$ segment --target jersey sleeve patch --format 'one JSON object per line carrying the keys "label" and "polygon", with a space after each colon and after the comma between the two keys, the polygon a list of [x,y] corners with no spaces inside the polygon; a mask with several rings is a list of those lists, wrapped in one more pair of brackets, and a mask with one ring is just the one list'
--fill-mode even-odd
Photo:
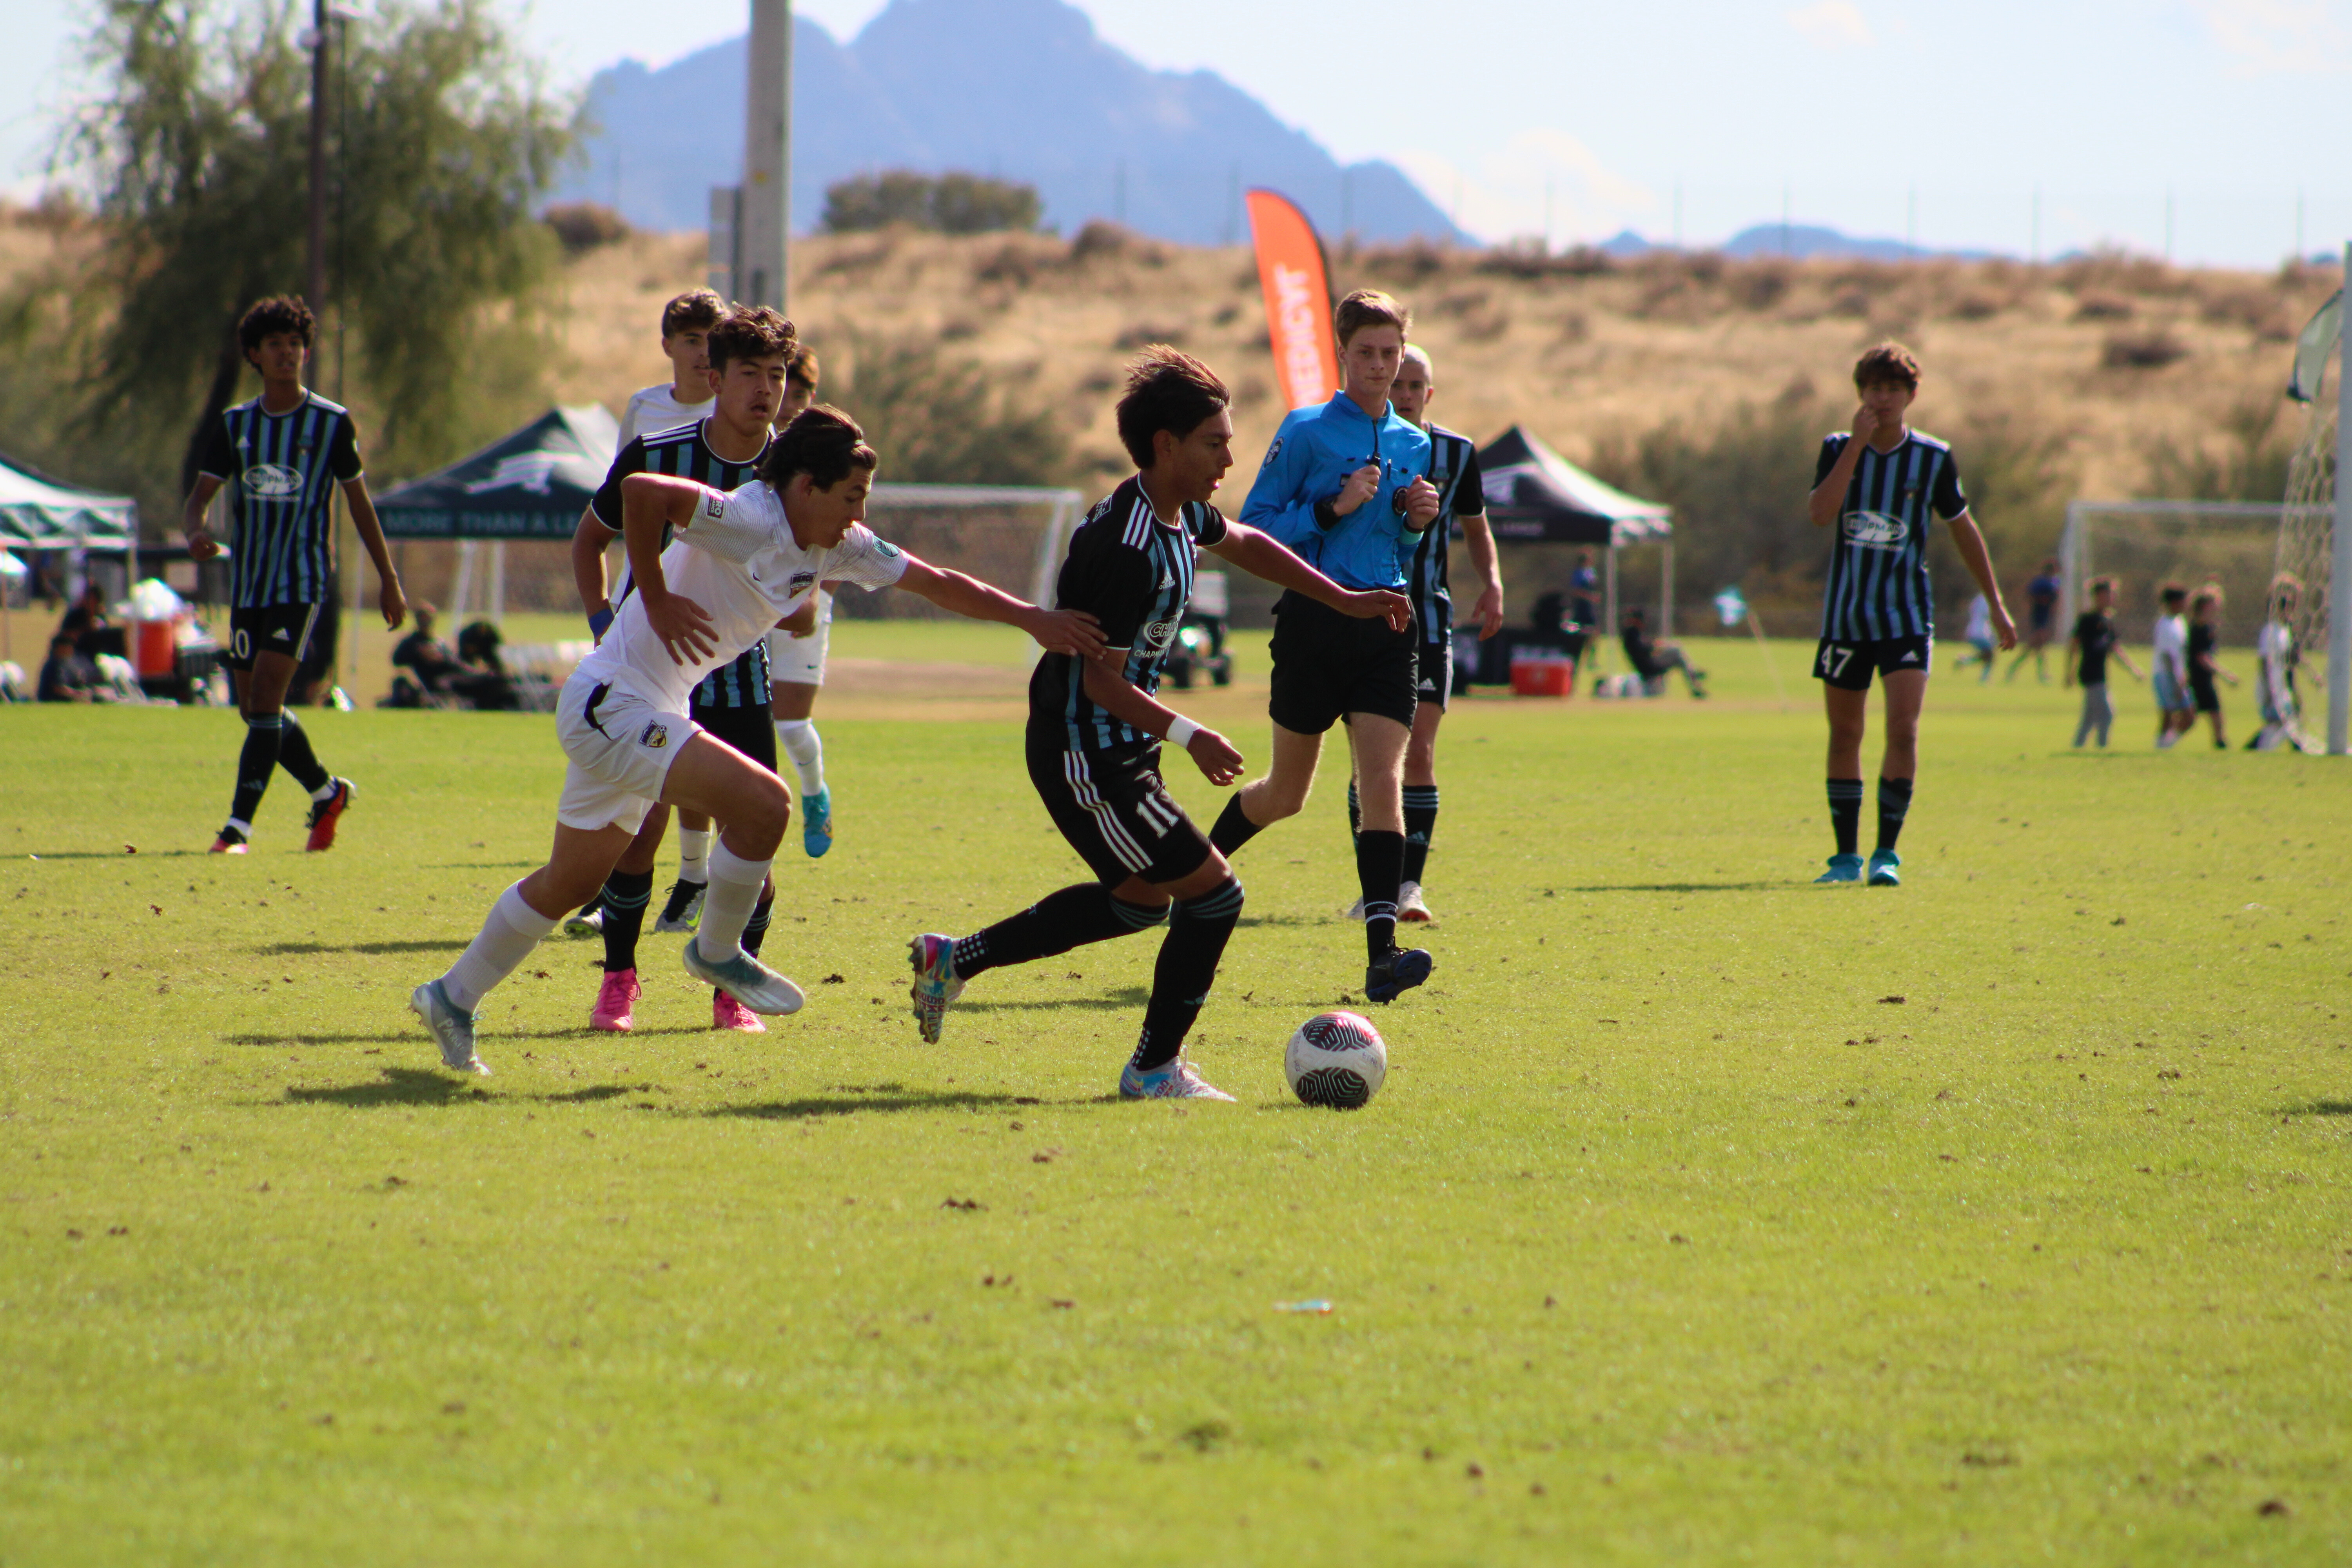
{"label": "jersey sleeve patch", "polygon": [[821,572],[824,580],[847,582],[870,590],[892,586],[903,578],[909,560],[899,547],[877,537],[863,524],[853,525]]}
{"label": "jersey sleeve patch", "polygon": [[677,537],[694,547],[739,565],[746,562],[772,541],[772,513],[773,507],[771,491],[765,496],[749,486],[730,495],[709,489],[699,498],[691,519]]}

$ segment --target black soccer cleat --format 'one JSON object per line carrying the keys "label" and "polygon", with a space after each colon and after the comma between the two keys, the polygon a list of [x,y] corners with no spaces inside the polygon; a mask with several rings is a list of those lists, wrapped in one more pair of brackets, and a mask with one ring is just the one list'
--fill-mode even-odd
{"label": "black soccer cleat", "polygon": [[1367,1001],[1384,1004],[1391,1002],[1402,992],[1423,984],[1433,970],[1433,959],[1425,949],[1394,950],[1381,963],[1368,968],[1365,984],[1365,994]]}
{"label": "black soccer cleat", "polygon": [[694,931],[698,927],[707,891],[707,882],[690,881],[681,878],[673,884],[665,906],[655,925],[656,933],[679,933]]}

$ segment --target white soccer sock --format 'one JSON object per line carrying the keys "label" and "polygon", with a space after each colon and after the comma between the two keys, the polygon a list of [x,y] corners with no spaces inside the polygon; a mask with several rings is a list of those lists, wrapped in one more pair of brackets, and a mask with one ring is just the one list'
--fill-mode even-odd
{"label": "white soccer sock", "polygon": [[813,720],[776,721],[774,727],[779,744],[795,766],[803,795],[812,795],[824,792],[825,786],[823,767],[823,751],[821,738]]}
{"label": "white soccer sock", "polygon": [[315,802],[322,803],[331,798],[337,793],[340,782],[331,776],[327,783],[315,791],[311,792],[310,798]]}
{"label": "white soccer sock", "polygon": [[478,934],[440,981],[450,1003],[461,1012],[472,1012],[484,995],[526,961],[537,944],[555,929],[559,918],[540,914],[524,900],[518,883],[506,889],[494,905]]}
{"label": "white soccer sock", "polygon": [[713,847],[709,861],[709,889],[696,941],[698,952],[707,962],[722,963],[740,952],[740,937],[750,920],[773,859],[745,860],[729,849],[722,839]]}
{"label": "white soccer sock", "polygon": [[680,856],[680,879],[698,883],[707,881],[706,858],[711,834],[709,830],[696,830],[681,828],[678,835]]}

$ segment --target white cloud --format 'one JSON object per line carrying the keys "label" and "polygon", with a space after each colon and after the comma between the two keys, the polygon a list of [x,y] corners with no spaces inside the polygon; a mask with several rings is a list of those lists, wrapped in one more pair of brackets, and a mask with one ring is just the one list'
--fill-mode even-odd
{"label": "white cloud", "polygon": [[1875,37],[1865,17],[1853,0],[1818,0],[1813,4],[1788,12],[1785,20],[1798,32],[1819,47],[1831,48],[1869,46]]}
{"label": "white cloud", "polygon": [[1465,167],[1431,151],[1408,152],[1394,157],[1434,203],[1453,215],[1460,227],[1489,242],[1544,236],[1555,246],[1603,239],[1622,228],[1654,217],[1662,205],[1654,193],[1613,173],[1580,140],[1555,129],[1540,128],[1517,132],[1502,147]]}
{"label": "white cloud", "polygon": [[2336,0],[2198,0],[2196,7],[2221,48],[2232,58],[2240,75],[2338,71],[2352,63],[2352,29],[2338,16]]}

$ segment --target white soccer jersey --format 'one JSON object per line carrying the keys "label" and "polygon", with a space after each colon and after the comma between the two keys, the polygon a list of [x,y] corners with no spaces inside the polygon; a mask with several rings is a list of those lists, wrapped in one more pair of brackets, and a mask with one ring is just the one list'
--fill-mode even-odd
{"label": "white soccer jersey", "polygon": [[708,492],[661,558],[667,587],[698,604],[712,621],[718,647],[699,659],[677,664],[649,625],[642,595],[630,595],[600,645],[575,673],[621,687],[668,711],[685,713],[690,692],[705,675],[737,659],[824,581],[845,581],[870,589],[891,586],[904,574],[907,556],[858,523],[831,550],[803,550],[794,541],[779,499],[767,482],[754,479],[731,493]]}
{"label": "white soccer jersey", "polygon": [[2187,630],[2184,619],[2178,616],[2160,616],[2156,622],[2153,637],[2153,653],[2156,668],[2168,672],[2185,685],[2189,679],[2187,658]]}
{"label": "white soccer jersey", "polygon": [[631,439],[700,420],[711,413],[715,406],[715,397],[708,397],[691,404],[682,404],[675,397],[672,384],[666,383],[641,389],[630,396],[620,422],[617,451],[626,447]]}
{"label": "white soccer jersey", "polygon": [[1993,637],[1989,600],[1980,594],[1973,597],[1969,606],[1964,640],[1973,643],[1993,641]]}

